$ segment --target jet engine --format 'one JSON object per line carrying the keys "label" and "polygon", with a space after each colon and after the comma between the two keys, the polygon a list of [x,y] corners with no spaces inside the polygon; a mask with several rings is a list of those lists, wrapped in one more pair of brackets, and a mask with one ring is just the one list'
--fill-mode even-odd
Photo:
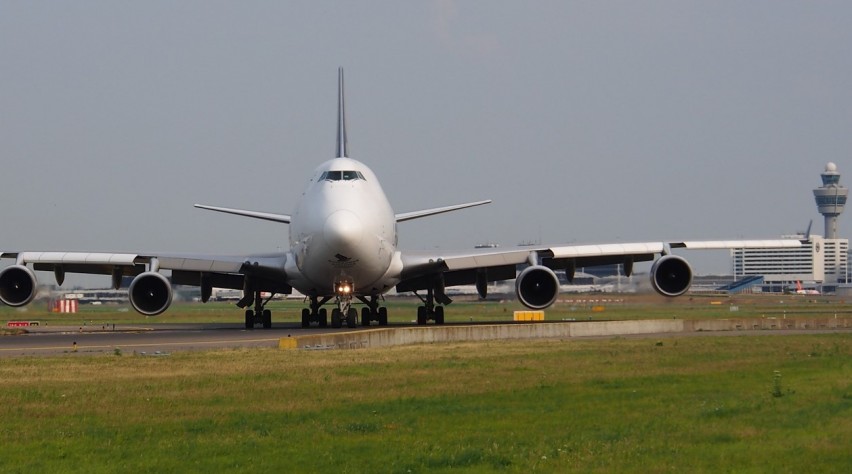
{"label": "jet engine", "polygon": [[35,274],[28,267],[21,265],[13,265],[6,268],[0,272],[0,300],[7,305],[15,307],[23,306],[31,302],[35,296],[37,287],[37,282]]}
{"label": "jet engine", "polygon": [[653,264],[650,273],[651,282],[654,289],[660,294],[665,296],[674,297],[684,294],[690,287],[692,280],[692,269],[686,260],[678,256],[672,255],[668,255],[660,258]]}
{"label": "jet engine", "polygon": [[129,295],[130,303],[137,312],[149,316],[157,315],[163,312],[169,307],[172,300],[172,290],[170,282],[162,274],[155,272],[145,272],[135,277],[131,283],[129,289]]}
{"label": "jet engine", "polygon": [[552,305],[555,301],[557,297],[559,289],[559,284],[557,276],[550,268],[539,265],[528,267],[522,271],[516,280],[516,293],[518,298],[526,307],[537,310],[546,308]]}

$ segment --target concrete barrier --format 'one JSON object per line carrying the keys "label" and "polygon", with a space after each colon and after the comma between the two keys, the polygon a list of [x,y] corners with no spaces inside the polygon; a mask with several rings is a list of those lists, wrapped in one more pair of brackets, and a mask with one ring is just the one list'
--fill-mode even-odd
{"label": "concrete barrier", "polygon": [[782,319],[765,319],[669,320],[592,321],[456,326],[436,326],[366,329],[362,330],[286,337],[279,340],[279,348],[310,350],[352,349],[401,345],[478,341],[522,339],[556,339],[578,337],[611,336],[704,331],[779,330],[794,329],[852,329],[852,319],[813,318],[809,319],[786,318]]}

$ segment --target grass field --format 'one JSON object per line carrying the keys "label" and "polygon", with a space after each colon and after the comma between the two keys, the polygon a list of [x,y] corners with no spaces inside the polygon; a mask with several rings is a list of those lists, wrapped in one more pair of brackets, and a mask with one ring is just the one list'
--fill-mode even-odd
{"label": "grass field", "polygon": [[2,359],[0,367],[0,472],[559,472],[850,472],[852,461],[852,341],[848,334],[829,335],[702,337],[481,343],[320,352],[249,350],[177,353],[165,358],[115,354],[86,357]]}

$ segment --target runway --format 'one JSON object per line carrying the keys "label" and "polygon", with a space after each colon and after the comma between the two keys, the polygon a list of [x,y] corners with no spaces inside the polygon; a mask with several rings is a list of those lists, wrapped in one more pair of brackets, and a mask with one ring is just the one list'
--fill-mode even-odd
{"label": "runway", "polygon": [[333,331],[329,329],[303,329],[299,327],[282,325],[267,329],[246,330],[241,324],[151,324],[147,325],[125,325],[88,327],[60,326],[29,328],[27,334],[0,337],[0,357],[9,357],[33,355],[79,354],[113,353],[118,348],[124,353],[164,354],[174,351],[255,347],[277,347],[279,339],[294,333],[305,335]]}
{"label": "runway", "polygon": [[[46,326],[28,329],[27,334],[0,336],[0,357],[101,354],[112,353],[119,349],[122,354],[134,354],[152,356],[161,356],[176,351],[207,350],[238,348],[279,347],[279,341],[283,338],[331,334],[374,329],[376,327],[359,327],[355,329],[311,328],[304,329],[297,324],[279,324],[270,329],[247,330],[240,324],[164,324],[100,326]],[[778,329],[712,330],[700,329],[674,333],[656,332],[640,334],[623,333],[617,337],[733,336],[754,335],[782,335],[850,332],[850,328],[821,328],[817,326],[809,329]],[[602,335],[586,334],[572,337],[591,338],[614,337],[614,334]],[[390,328],[409,328],[418,326],[410,324],[389,325]],[[442,327],[472,326],[468,323],[454,323]],[[517,323],[487,323],[491,325],[512,325]],[[575,322],[564,322],[559,324],[579,324]]]}

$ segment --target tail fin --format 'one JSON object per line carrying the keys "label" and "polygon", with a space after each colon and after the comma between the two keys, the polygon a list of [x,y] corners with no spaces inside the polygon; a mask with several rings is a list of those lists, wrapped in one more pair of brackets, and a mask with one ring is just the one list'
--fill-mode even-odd
{"label": "tail fin", "polygon": [[796,284],[796,290],[799,291],[803,291],[803,287],[801,283],[801,281],[797,281]]}
{"label": "tail fin", "polygon": [[344,101],[344,79],[343,68],[339,67],[339,81],[338,114],[337,139],[337,148],[336,153],[338,158],[343,157],[348,157],[346,130],[345,108]]}

